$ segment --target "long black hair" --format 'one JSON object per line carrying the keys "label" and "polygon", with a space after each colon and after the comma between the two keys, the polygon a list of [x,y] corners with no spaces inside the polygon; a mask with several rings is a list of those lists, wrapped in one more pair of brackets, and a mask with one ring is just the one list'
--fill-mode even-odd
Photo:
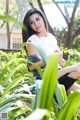
{"label": "long black hair", "polygon": [[36,34],[36,33],[30,26],[29,21],[29,17],[34,14],[36,13],[40,15],[43,19],[45,26],[45,27],[48,32],[48,25],[46,20],[45,17],[42,12],[41,12],[35,8],[33,8],[29,10],[26,14],[23,21],[23,26],[24,24],[27,30],[22,29],[22,34],[23,42],[26,42],[31,35]]}

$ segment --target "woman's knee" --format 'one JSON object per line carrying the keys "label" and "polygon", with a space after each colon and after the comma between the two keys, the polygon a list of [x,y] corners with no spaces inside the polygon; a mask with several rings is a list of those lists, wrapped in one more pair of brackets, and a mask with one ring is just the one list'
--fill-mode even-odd
{"label": "woman's knee", "polygon": [[80,78],[80,72],[74,71],[70,73],[69,72],[68,77],[70,77],[76,79]]}
{"label": "woman's knee", "polygon": [[75,90],[80,92],[80,85],[76,83],[74,83],[67,91],[67,93],[71,93],[70,92]]}

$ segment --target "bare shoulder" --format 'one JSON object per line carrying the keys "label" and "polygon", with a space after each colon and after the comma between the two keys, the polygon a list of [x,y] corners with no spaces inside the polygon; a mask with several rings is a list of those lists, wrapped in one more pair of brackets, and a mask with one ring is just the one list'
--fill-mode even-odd
{"label": "bare shoulder", "polygon": [[37,50],[35,46],[31,44],[29,44],[28,43],[27,48],[28,55],[35,55],[37,52]]}

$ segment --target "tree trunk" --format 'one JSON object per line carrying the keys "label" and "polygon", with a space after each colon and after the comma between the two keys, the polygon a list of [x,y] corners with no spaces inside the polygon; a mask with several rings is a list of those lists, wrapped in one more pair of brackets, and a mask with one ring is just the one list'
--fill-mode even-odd
{"label": "tree trunk", "polygon": [[42,5],[41,0],[37,0],[39,7],[44,14],[46,19],[48,23],[49,32],[53,34],[54,36],[55,34],[51,26],[50,25],[45,13],[44,9]]}
{"label": "tree trunk", "polygon": [[[9,22],[6,22],[6,26],[7,36],[7,48],[10,49],[10,33]],[[6,10],[5,14],[8,15],[9,13],[9,0],[6,0]]]}
{"label": "tree trunk", "polygon": [[75,36],[79,34],[80,32],[79,31],[79,27],[78,30],[74,31],[73,26],[74,28],[74,21],[75,15],[79,2],[79,0],[75,0],[75,3],[78,3],[76,4],[74,4],[71,16],[71,18],[68,12],[67,8],[64,4],[65,10],[65,15],[64,13],[60,7],[59,4],[57,4],[55,0],[53,0],[53,1],[61,13],[67,25],[68,29],[67,34],[66,32],[66,37],[64,41],[64,47],[70,48],[72,43],[74,40]]}
{"label": "tree trunk", "polygon": [[34,9],[34,6],[32,2],[33,1],[28,0],[28,2],[32,9],[33,7]]}

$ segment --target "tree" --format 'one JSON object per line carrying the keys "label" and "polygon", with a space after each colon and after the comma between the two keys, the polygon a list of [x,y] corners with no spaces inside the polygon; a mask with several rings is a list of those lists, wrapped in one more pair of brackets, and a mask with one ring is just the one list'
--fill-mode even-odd
{"label": "tree", "polygon": [[[10,48],[10,33],[9,22],[6,22],[6,26],[7,34],[7,40],[8,42],[7,41],[8,44],[7,46],[9,50]],[[5,14],[8,15],[9,13],[9,0],[6,0],[6,9]]]}
{"label": "tree", "polygon": [[74,28],[74,21],[75,15],[79,2],[79,0],[75,0],[75,4],[74,4],[72,13],[71,18],[68,12],[67,7],[64,3],[64,5],[65,15],[59,6],[59,4],[54,0],[53,1],[61,13],[64,18],[65,21],[67,25],[67,29],[64,39],[64,47],[70,48],[72,43],[76,37],[80,34],[80,26],[78,26],[78,27],[75,31]]}
{"label": "tree", "polygon": [[[10,0],[4,0],[2,3],[1,0],[0,1],[0,7],[1,5],[0,10],[0,12],[4,15],[9,15],[15,18],[19,21],[22,22],[23,14],[24,16],[24,11],[26,11],[26,9],[23,9],[26,7],[27,9],[27,3],[29,3],[25,0],[18,0],[12,1],[14,0],[8,1]],[[7,39],[7,48],[10,49],[10,35],[13,29],[14,28],[19,29],[19,26],[14,23],[12,23],[4,21],[2,23],[0,20],[1,25],[0,26],[1,28],[4,27],[5,23],[6,23],[6,27]],[[2,7],[3,6],[5,7]]]}
{"label": "tree", "polygon": [[[60,35],[59,37],[57,34],[57,37],[60,41],[60,39],[64,41],[64,47],[70,48],[71,46],[71,45],[76,37],[77,36],[80,34],[80,27],[78,24],[78,26],[75,30],[74,27],[75,27],[74,24],[75,15],[79,2],[79,0],[76,0],[76,3],[78,4],[74,4],[74,5],[71,17],[70,16],[67,9],[66,5],[64,3],[64,7],[65,13],[63,13],[63,12],[59,6],[59,4],[55,1],[57,0],[53,0],[53,1],[63,16],[66,22],[67,26],[67,27],[65,32],[67,33],[62,36]],[[16,1],[16,5],[7,11],[6,14],[12,15],[12,16],[17,18],[18,20],[22,22],[24,15],[25,11],[26,12],[28,8],[28,5],[30,5],[29,7],[32,6],[30,7],[34,7],[34,5],[32,1],[33,0],[14,0]],[[41,0],[34,0],[37,1],[38,4],[40,8],[45,15],[46,17],[45,11],[43,7],[43,3],[42,5]],[[48,20],[49,30],[50,32],[55,35],[54,32],[54,31],[50,25],[48,19],[47,22]],[[5,22],[5,20],[1,26],[1,28],[4,24]],[[7,5],[6,9],[8,7]],[[9,0],[5,0],[7,1]],[[11,2],[10,0],[9,2]],[[14,24],[13,26],[15,26]],[[45,1],[46,3],[46,0]],[[47,17],[46,18],[47,20]],[[8,29],[9,31],[9,28]]]}
{"label": "tree", "polygon": [[[64,47],[71,48],[71,46],[74,40],[80,33],[80,27],[79,25],[75,31],[74,26],[75,28],[74,23],[75,15],[79,2],[79,0],[75,0],[75,4],[74,4],[71,17],[70,16],[67,9],[67,7],[64,3],[64,9],[65,13],[64,14],[60,7],[58,3],[57,4],[56,0],[53,0],[53,1],[61,13],[64,18],[65,21],[67,25],[67,28],[63,30],[64,35],[62,36],[60,35],[59,37],[55,32],[55,30],[53,30],[49,23],[48,19],[47,21],[48,21],[49,30],[52,34],[56,35],[57,39],[60,40],[61,39],[63,41],[64,45]],[[46,17],[45,11],[41,2],[41,0],[37,0],[39,7],[41,10],[45,15]],[[47,17],[46,18],[47,20]]]}
{"label": "tree", "polygon": [[47,20],[49,29],[50,32],[55,35],[53,30],[51,26],[52,25],[50,25],[45,13],[44,9],[42,5],[41,0],[37,0],[39,7],[44,14]]}
{"label": "tree", "polygon": [[[74,29],[76,32],[77,27],[78,29],[80,25],[80,11],[79,11],[75,19],[74,20]],[[73,44],[73,48],[76,48],[80,53],[80,35],[77,35],[79,36],[75,38]],[[77,34],[78,34],[78,33],[77,32]]]}

